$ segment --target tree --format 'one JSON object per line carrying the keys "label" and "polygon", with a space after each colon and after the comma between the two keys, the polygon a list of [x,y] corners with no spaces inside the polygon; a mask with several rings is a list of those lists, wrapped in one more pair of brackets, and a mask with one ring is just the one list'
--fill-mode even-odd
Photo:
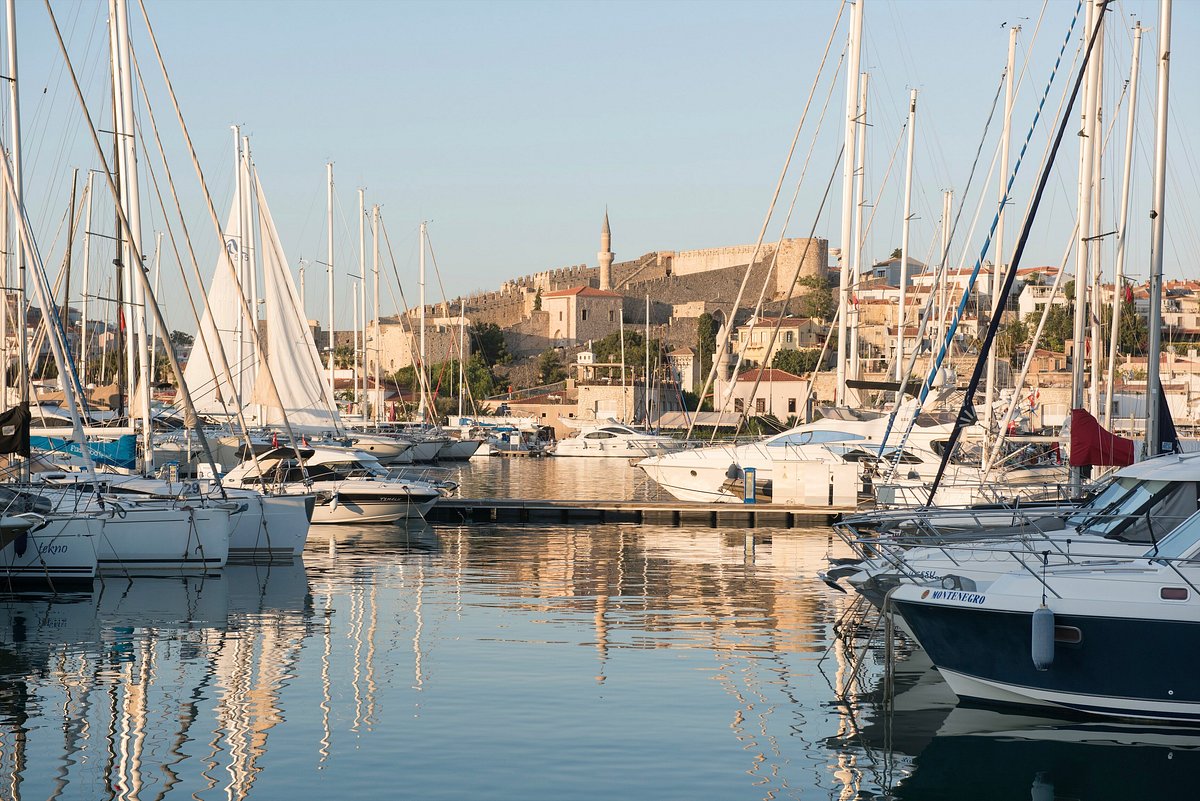
{"label": "tree", "polygon": [[892,259],[901,259],[903,251],[901,247],[896,247],[892,252],[889,258]]}
{"label": "tree", "polygon": [[506,363],[512,360],[507,350],[506,343],[503,330],[495,323],[476,323],[472,328],[471,334],[472,340],[475,344],[476,352],[480,354],[485,365],[490,368],[499,363]]}
{"label": "tree", "polygon": [[539,383],[544,385],[559,382],[567,376],[557,349],[549,348],[539,356],[537,364]]}
{"label": "tree", "polygon": [[174,330],[170,332],[168,339],[170,343],[177,346],[186,346],[194,344],[194,336],[182,331]]}
{"label": "tree", "polygon": [[837,310],[837,305],[833,295],[832,286],[825,275],[811,275],[799,278],[799,285],[807,290],[799,300],[799,310],[803,316],[827,322],[832,320]]}
{"label": "tree", "polygon": [[542,301],[543,293],[541,288],[538,288],[536,292],[533,304],[532,311],[542,311]]}
{"label": "tree", "polygon": [[1019,349],[1028,343],[1030,333],[1027,325],[1019,320],[1013,320],[1002,327],[999,331],[996,341],[997,355],[1002,358],[1007,358],[1015,366]]}
{"label": "tree", "polygon": [[[1064,352],[1065,343],[1073,337],[1073,309],[1071,305],[1050,305],[1039,346],[1055,352]],[[1025,321],[1031,329],[1035,329],[1041,318],[1041,311],[1028,313]]]}
{"label": "tree", "polygon": [[715,318],[707,312],[703,312],[699,317],[697,323],[697,345],[700,361],[700,371],[702,375],[707,376],[711,368],[715,353],[717,338],[717,324]]}
{"label": "tree", "polygon": [[334,367],[340,369],[353,368],[355,355],[352,345],[340,345],[334,348]]}
{"label": "tree", "polygon": [[772,368],[782,370],[797,375],[801,375],[811,372],[816,369],[819,361],[820,350],[808,348],[804,349],[783,349],[776,352],[771,363]]}

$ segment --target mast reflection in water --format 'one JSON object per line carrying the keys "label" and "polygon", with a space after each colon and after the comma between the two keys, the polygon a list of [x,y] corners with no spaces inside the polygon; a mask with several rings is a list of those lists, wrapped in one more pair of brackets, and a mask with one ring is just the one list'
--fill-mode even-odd
{"label": "mast reflection in water", "polygon": [[[1085,737],[1070,748],[1025,734],[1048,723],[1005,722],[997,735],[959,709],[914,652],[897,673],[895,704],[882,704],[877,689],[882,670],[871,658],[855,673],[853,645],[833,640],[833,625],[851,601],[812,578],[834,547],[828,529],[740,531],[619,526],[564,528],[406,528],[378,527],[314,529],[302,564],[266,567],[230,566],[220,578],[111,581],[88,594],[0,601],[0,770],[3,799],[262,799],[327,797],[732,799],[902,797],[1055,797],[1122,797],[1196,772],[1191,734],[1177,731],[1140,745],[1124,745],[1118,735]],[[1105,764],[1105,782],[1088,781]],[[1139,772],[1122,785],[1117,772]]]}

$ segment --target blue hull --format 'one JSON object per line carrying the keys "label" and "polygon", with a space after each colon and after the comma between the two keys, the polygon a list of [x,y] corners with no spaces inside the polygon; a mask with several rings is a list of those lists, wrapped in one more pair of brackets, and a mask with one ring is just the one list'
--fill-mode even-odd
{"label": "blue hull", "polygon": [[[1124,618],[1056,615],[1055,626],[1078,628],[1079,642],[1055,641],[1053,664],[1045,672],[1035,669],[1031,654],[1031,614],[910,602],[892,599],[937,668],[998,686],[1040,703],[1090,714],[1200,721],[1200,676],[1195,669],[1200,659],[1200,623]],[[995,697],[969,692],[964,696],[991,704],[1000,703]],[[1045,700],[1049,694],[1056,698],[1049,704]]]}

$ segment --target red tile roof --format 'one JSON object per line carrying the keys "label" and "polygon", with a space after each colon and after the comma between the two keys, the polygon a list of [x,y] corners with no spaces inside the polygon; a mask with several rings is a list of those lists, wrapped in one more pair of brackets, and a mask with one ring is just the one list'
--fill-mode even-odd
{"label": "red tile roof", "polygon": [[587,286],[581,286],[573,288],[544,293],[542,298],[555,297],[567,297],[571,296],[594,297],[605,297],[618,298],[622,297],[620,294]]}
{"label": "red tile roof", "polygon": [[[789,372],[778,369],[770,368],[763,369],[753,368],[738,375],[737,382],[760,380],[764,382],[777,381],[802,381],[806,379]],[[761,373],[761,379],[758,378]]]}

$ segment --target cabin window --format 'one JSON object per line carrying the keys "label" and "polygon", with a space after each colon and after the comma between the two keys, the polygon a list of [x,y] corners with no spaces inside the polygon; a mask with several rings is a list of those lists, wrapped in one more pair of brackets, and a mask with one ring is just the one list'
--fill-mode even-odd
{"label": "cabin window", "polygon": [[1189,593],[1188,589],[1184,587],[1162,587],[1160,590],[1160,599],[1166,600],[1184,601],[1188,599]]}
{"label": "cabin window", "polygon": [[615,438],[614,434],[604,431],[596,431],[588,433],[583,437],[586,439],[604,439]]}

